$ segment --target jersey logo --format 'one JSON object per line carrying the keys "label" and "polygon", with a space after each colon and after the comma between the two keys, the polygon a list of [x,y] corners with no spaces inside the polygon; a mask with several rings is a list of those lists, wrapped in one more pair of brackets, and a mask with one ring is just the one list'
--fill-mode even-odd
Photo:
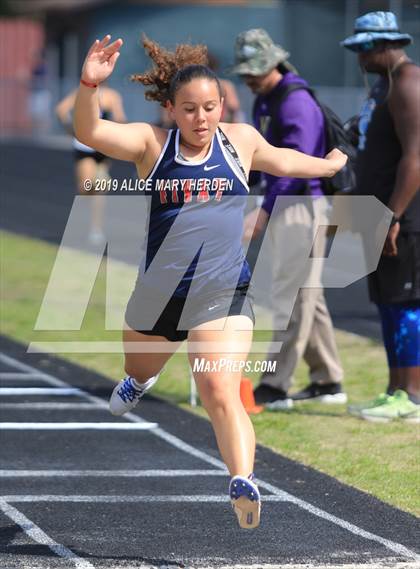
{"label": "jersey logo", "polygon": [[218,165],[209,166],[205,165],[204,168],[205,171],[209,171],[214,169],[220,166],[220,164],[216,164]]}

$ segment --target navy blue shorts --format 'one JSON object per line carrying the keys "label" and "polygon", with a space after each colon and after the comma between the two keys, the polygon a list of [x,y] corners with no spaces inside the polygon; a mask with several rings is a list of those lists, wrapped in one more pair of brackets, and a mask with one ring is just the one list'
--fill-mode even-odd
{"label": "navy blue shorts", "polygon": [[[237,315],[246,315],[255,325],[255,318],[252,305],[252,296],[247,285],[240,285],[235,291],[232,298],[232,291],[222,291],[218,294],[206,299],[197,297],[193,302],[192,308],[187,314],[183,314],[186,298],[172,296],[151,330],[139,329],[138,324],[141,320],[142,307],[156,299],[156,291],[151,291],[139,293],[137,285],[128,303],[125,316],[126,323],[133,329],[143,334],[155,336],[162,336],[171,341],[184,341],[188,336],[188,331],[198,325],[228,316]],[[181,315],[183,315],[184,329],[177,330]]]}

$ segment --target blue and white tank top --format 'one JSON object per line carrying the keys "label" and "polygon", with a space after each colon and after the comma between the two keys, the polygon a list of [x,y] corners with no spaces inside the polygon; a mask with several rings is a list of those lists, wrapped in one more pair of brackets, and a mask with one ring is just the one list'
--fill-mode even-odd
{"label": "blue and white tank top", "polygon": [[[160,290],[163,278],[171,271],[182,277],[173,295],[184,298],[188,293],[193,280],[194,294],[205,295],[224,290],[233,290],[240,286],[248,284],[250,280],[250,270],[242,248],[243,219],[249,190],[247,182],[236,161],[223,145],[219,130],[214,135],[207,155],[200,161],[187,161],[179,152],[180,130],[170,130],[161,153],[146,181],[146,194],[151,194],[150,213],[143,269],[153,268],[147,280]],[[159,262],[150,265],[155,258]]]}

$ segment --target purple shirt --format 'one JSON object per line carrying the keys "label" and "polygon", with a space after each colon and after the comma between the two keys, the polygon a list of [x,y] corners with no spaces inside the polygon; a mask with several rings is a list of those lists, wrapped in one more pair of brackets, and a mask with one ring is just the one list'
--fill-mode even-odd
{"label": "purple shirt", "polygon": [[[303,85],[307,85],[306,81],[291,72],[285,74],[274,90],[267,95],[261,95],[256,99],[254,117],[255,126],[261,133],[260,125],[267,125],[266,132],[262,133],[268,142],[274,146],[294,149],[316,157],[324,157],[326,149],[324,120],[322,112],[307,90],[301,89],[291,92],[278,107],[277,114],[276,128],[272,128],[271,121],[264,119],[269,113],[268,101],[275,96],[277,89],[291,83],[299,83]],[[300,195],[304,194],[315,196],[323,195],[320,178],[308,180],[284,177],[278,177],[263,173],[262,178],[266,183],[265,196],[262,207],[271,215],[276,197],[282,195]]]}

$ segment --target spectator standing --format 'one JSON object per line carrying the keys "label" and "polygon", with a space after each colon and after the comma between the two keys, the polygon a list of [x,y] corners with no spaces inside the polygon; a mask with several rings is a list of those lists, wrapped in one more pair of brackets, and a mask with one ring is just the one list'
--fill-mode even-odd
{"label": "spectator standing", "polygon": [[[309,278],[307,263],[295,262],[305,254],[298,246],[315,237],[316,225],[314,218],[322,217],[325,206],[320,178],[303,181],[296,178],[280,177],[264,174],[265,196],[261,207],[249,213],[245,221],[245,238],[255,237],[264,230],[270,215],[274,218],[270,220],[269,232],[275,254],[272,260],[272,294],[274,317],[273,343],[266,359],[277,362],[275,373],[264,373],[255,391],[256,401],[271,409],[288,409],[296,402],[317,400],[332,403],[346,403],[346,396],[341,387],[343,372],[337,351],[332,323],[325,301],[322,288],[306,288],[299,291],[286,333],[282,331],[289,318],[283,300],[297,286]],[[257,98],[254,107],[254,124],[272,146],[292,148],[315,156],[323,156],[325,152],[324,120],[321,110],[307,90],[301,89],[292,92],[280,101],[281,93],[288,85],[295,84],[307,85],[288,61],[289,53],[275,43],[264,29],[253,29],[241,33],[236,39],[234,73],[238,73]],[[310,385],[294,395],[288,396],[296,366],[301,357],[308,363],[310,372]],[[305,200],[297,200],[283,209],[273,207],[278,196],[311,196],[315,198],[311,208]],[[281,350],[277,348],[279,342],[283,342]],[[291,230],[294,238],[290,240]]]}
{"label": "spectator standing", "polygon": [[354,34],[342,42],[343,46],[358,54],[360,66],[363,72],[378,75],[377,79],[360,114],[359,127],[359,148],[357,164],[357,193],[364,195],[374,195],[394,213],[377,270],[368,278],[370,298],[378,307],[382,325],[383,337],[389,368],[389,382],[385,393],[371,401],[349,406],[350,413],[371,421],[388,421],[399,418],[420,423],[420,167],[420,67],[409,59],[403,48],[412,42],[411,36],[399,31],[396,16],[391,12],[370,12],[356,19]]}
{"label": "spectator standing", "polygon": [[[276,362],[276,372],[264,373],[255,391],[256,402],[272,409],[289,409],[295,402],[318,401],[329,403],[345,403],[347,399],[342,387],[343,372],[336,345],[333,327],[322,288],[303,288],[299,290],[291,318],[283,299],[299,289],[300,284],[314,279],[303,243],[314,242],[318,226],[325,217],[326,205],[320,179],[302,180],[290,177],[280,177],[264,174],[265,196],[261,207],[249,213],[245,220],[245,238],[255,237],[262,232],[271,216],[269,229],[273,248],[272,268],[273,278],[272,290],[273,310],[273,343],[266,358]],[[288,147],[320,158],[326,152],[326,136],[322,111],[308,91],[304,88],[296,90],[283,97],[281,93],[291,85],[309,86],[288,61],[289,53],[275,43],[264,29],[252,29],[239,34],[236,40],[234,73],[238,73],[257,97],[254,107],[254,121],[257,128],[270,144],[279,147]],[[311,383],[303,390],[289,397],[288,391],[292,384],[294,371],[301,357],[308,363]],[[277,197],[310,195],[312,200],[295,199],[284,208],[280,202],[274,208]],[[320,240],[318,231],[319,258],[325,246],[325,235]],[[283,342],[280,352],[277,347],[279,342]],[[287,331],[282,331],[289,320]]]}

